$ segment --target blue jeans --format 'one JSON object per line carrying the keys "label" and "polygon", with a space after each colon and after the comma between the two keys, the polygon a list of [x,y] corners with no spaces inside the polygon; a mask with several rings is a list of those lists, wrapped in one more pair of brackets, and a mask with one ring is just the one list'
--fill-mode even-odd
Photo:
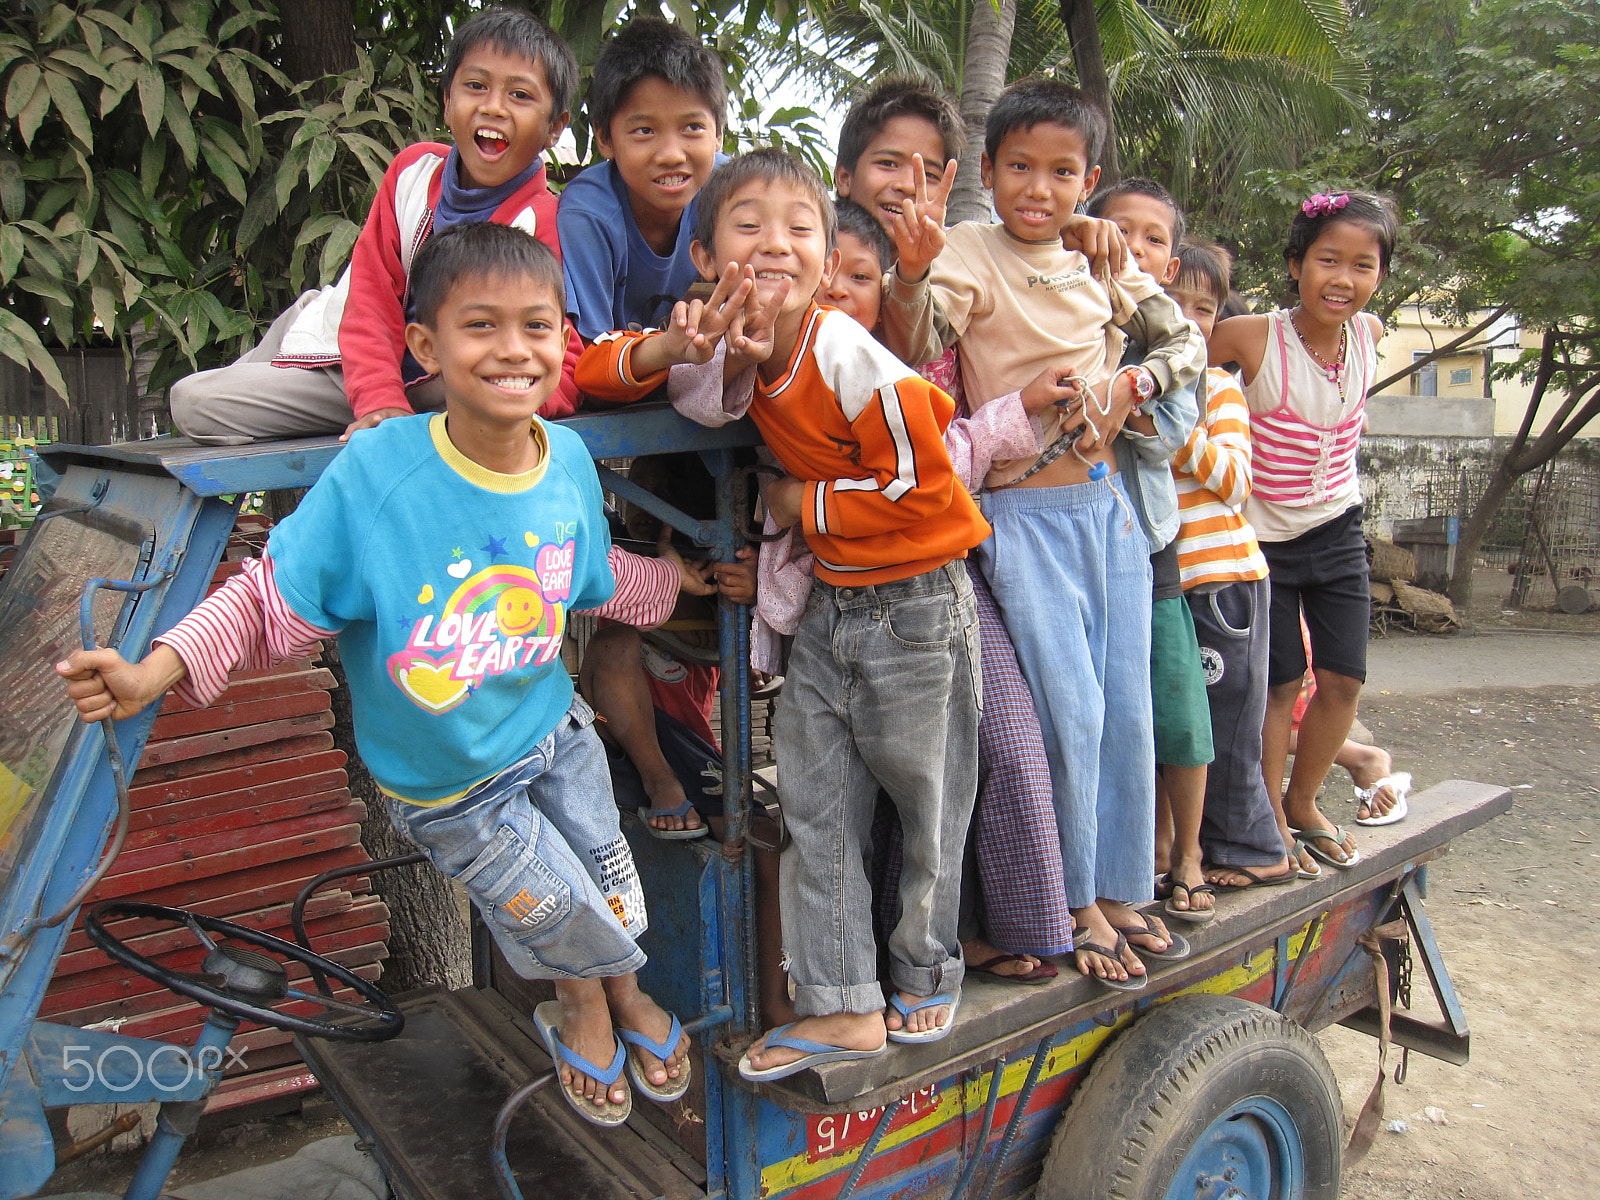
{"label": "blue jeans", "polygon": [[1085,908],[1097,898],[1134,903],[1153,895],[1155,761],[1150,673],[1152,581],[1148,541],[1137,522],[1130,523],[1112,491],[1124,490],[1120,475],[1102,481],[1051,488],[1009,488],[985,494],[984,507],[995,533],[976,551],[1032,694],[1046,748],[1060,834],[1066,898],[1071,909]]}
{"label": "blue jeans", "polygon": [[843,588],[817,581],[797,632],[775,721],[774,740],[784,819],[792,840],[781,860],[780,895],[783,932],[799,1014],[870,1013],[884,1007],[872,927],[872,900],[866,864],[876,797],[881,786],[899,811],[904,834],[899,916],[888,943],[893,984],[910,995],[930,995],[960,987],[964,969],[957,932],[961,863],[977,785],[976,737],[981,698],[978,628],[971,583],[960,560],[928,573],[885,584]]}
{"label": "blue jeans", "polygon": [[604,748],[591,726],[595,715],[582,698],[575,697],[567,715],[527,756],[454,801],[426,806],[389,798],[388,811],[394,826],[420,847],[439,869],[466,888],[511,967],[525,979],[609,978],[638,970],[647,959],[635,942],[648,925],[642,889],[612,796]]}

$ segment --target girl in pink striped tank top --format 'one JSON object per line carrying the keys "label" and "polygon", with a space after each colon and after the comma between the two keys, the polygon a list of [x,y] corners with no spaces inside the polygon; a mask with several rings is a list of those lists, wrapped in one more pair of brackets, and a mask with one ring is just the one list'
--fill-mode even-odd
{"label": "girl in pink striped tank top", "polygon": [[[1316,796],[1352,725],[1365,673],[1370,597],[1357,462],[1367,392],[1375,378],[1382,321],[1363,311],[1387,272],[1399,228],[1393,206],[1385,199],[1359,192],[1308,198],[1293,221],[1285,256],[1299,303],[1291,310],[1233,318],[1218,325],[1209,346],[1213,364],[1240,363],[1252,418],[1253,490],[1244,510],[1268,562],[1272,595],[1268,706],[1263,732],[1263,771],[1286,835],[1308,873],[1315,859],[1336,868],[1350,867],[1361,857],[1353,838],[1317,809]],[[1302,616],[1310,632],[1317,692],[1302,721],[1288,791],[1281,790],[1295,700],[1308,666],[1300,630]],[[1224,870],[1214,882],[1233,883]]]}

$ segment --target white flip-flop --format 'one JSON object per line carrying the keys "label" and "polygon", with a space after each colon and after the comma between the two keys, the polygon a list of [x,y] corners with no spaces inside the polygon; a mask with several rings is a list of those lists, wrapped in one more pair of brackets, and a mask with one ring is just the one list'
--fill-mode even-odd
{"label": "white flip-flop", "polygon": [[1396,796],[1396,802],[1386,814],[1355,818],[1355,823],[1362,826],[1371,827],[1392,825],[1404,819],[1408,814],[1407,798],[1412,782],[1412,776],[1406,772],[1396,772],[1382,778],[1369,788],[1355,788],[1355,796],[1358,804],[1370,804],[1376,794],[1386,786],[1392,789]]}

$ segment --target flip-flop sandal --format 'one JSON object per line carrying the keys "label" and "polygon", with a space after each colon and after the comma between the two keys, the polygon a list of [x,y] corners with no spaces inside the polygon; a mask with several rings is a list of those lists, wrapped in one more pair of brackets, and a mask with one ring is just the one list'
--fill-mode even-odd
{"label": "flip-flop sandal", "polygon": [[[1140,918],[1145,921],[1144,926],[1128,925],[1114,928],[1135,952],[1146,960],[1165,961],[1180,961],[1190,956],[1191,944],[1183,937],[1168,930],[1165,935],[1157,931],[1143,913],[1139,913]],[[1159,938],[1167,942],[1167,949],[1159,952],[1132,942],[1132,937],[1141,935]]]}
{"label": "flip-flop sandal", "polygon": [[[1080,939],[1080,934],[1087,939],[1090,931],[1084,926],[1073,930],[1073,953],[1096,953],[1120,963],[1122,954],[1127,948],[1126,938],[1119,932],[1115,947],[1109,948]],[[1127,992],[1142,991],[1147,987],[1148,974],[1132,975],[1126,980],[1117,980],[1097,975],[1091,970],[1085,977],[1110,989]]]}
{"label": "flip-flop sandal", "polygon": [[788,1036],[784,1032],[792,1028],[797,1022],[778,1027],[766,1035],[765,1042],[768,1047],[778,1047],[802,1051],[805,1056],[792,1062],[765,1069],[756,1069],[751,1064],[748,1052],[741,1057],[738,1067],[741,1078],[756,1082],[777,1080],[828,1062],[859,1060],[876,1057],[886,1052],[888,1048],[887,1042],[874,1050],[864,1051]]}
{"label": "flip-flop sandal", "polygon": [[1367,805],[1370,813],[1371,804],[1377,793],[1387,786],[1392,789],[1396,797],[1396,802],[1386,814],[1355,818],[1355,823],[1362,826],[1373,827],[1392,825],[1404,819],[1408,814],[1408,794],[1413,780],[1409,772],[1397,772],[1382,778],[1368,789],[1356,788],[1355,793],[1358,804]]}
{"label": "flip-flop sandal", "polygon": [[1246,877],[1250,882],[1242,885],[1230,884],[1217,884],[1212,886],[1221,891],[1240,891],[1258,887],[1273,887],[1289,885],[1299,881],[1298,869],[1287,871],[1279,875],[1259,875],[1247,868],[1225,864],[1212,864],[1211,870],[1225,870]]}
{"label": "flip-flop sandal", "polygon": [[608,1068],[602,1069],[565,1045],[558,1039],[563,1013],[560,1001],[546,1001],[536,1007],[533,1014],[534,1023],[544,1040],[549,1054],[558,1067],[563,1062],[582,1074],[603,1084],[606,1089],[606,1104],[598,1106],[568,1085],[561,1085],[561,1091],[567,1102],[580,1117],[597,1126],[612,1128],[625,1124],[632,1111],[631,1092],[622,1104],[612,1102],[608,1093],[622,1074],[627,1057],[620,1039],[615,1041],[615,1054]]}
{"label": "flip-flop sandal", "polygon": [[900,1015],[903,1022],[909,1021],[910,1014],[930,1008],[949,1005],[950,1011],[946,1021],[932,1029],[916,1032],[909,1032],[903,1027],[899,1030],[888,1030],[888,1040],[901,1044],[922,1044],[936,1042],[945,1038],[953,1027],[960,1007],[961,995],[960,990],[933,995],[914,1005],[907,1006],[897,992],[891,993],[889,1003]]}
{"label": "flip-flop sandal", "polygon": [[1171,876],[1170,872],[1162,872],[1155,877],[1154,892],[1154,898],[1166,901],[1172,895],[1175,883]]}
{"label": "flip-flop sandal", "polygon": [[628,1074],[635,1088],[649,1099],[662,1103],[672,1103],[682,1098],[690,1087],[691,1063],[686,1055],[680,1066],[680,1073],[676,1080],[669,1078],[665,1087],[658,1087],[650,1082],[638,1053],[639,1048],[647,1051],[665,1064],[676,1049],[682,1035],[682,1026],[676,1014],[670,1014],[672,1018],[669,1033],[663,1042],[657,1043],[641,1032],[620,1027],[616,1028],[617,1037],[626,1045]]}
{"label": "flip-flop sandal", "polygon": [[1309,848],[1301,838],[1295,838],[1291,859],[1295,867],[1298,878],[1304,880],[1314,880],[1322,877],[1322,868],[1316,865],[1313,857],[1314,870],[1309,870],[1305,868],[1301,859],[1302,852],[1309,856],[1312,854]]}
{"label": "flip-flop sandal", "polygon": [[1041,959],[1036,967],[1026,974],[1004,974],[993,968],[1011,963],[1025,961],[1026,956],[1009,953],[1002,953],[978,964],[968,964],[966,969],[968,974],[981,973],[1005,982],[1033,985],[1041,984],[1058,977],[1059,972],[1056,966],[1047,960]]}
{"label": "flip-flop sandal", "polygon": [[1204,883],[1191,887],[1179,881],[1173,880],[1163,907],[1163,912],[1167,917],[1197,924],[1206,923],[1215,917],[1215,907],[1202,910],[1174,908],[1172,902],[1175,892],[1181,889],[1192,905],[1195,894],[1210,894],[1215,896],[1217,889],[1209,883]]}
{"label": "flip-flop sandal", "polygon": [[1290,831],[1304,844],[1306,850],[1317,860],[1336,869],[1343,870],[1351,868],[1363,859],[1358,847],[1343,861],[1318,847],[1317,843],[1323,841],[1331,842],[1342,850],[1348,834],[1337,825],[1334,830],[1306,829],[1294,829]]}
{"label": "flip-flop sandal", "polygon": [[637,813],[648,834],[656,839],[669,841],[698,839],[704,837],[708,832],[708,827],[702,819],[702,824],[693,828],[661,829],[651,824],[651,818],[670,817],[684,818],[693,807],[693,802],[687,799],[681,805],[670,809],[642,808]]}

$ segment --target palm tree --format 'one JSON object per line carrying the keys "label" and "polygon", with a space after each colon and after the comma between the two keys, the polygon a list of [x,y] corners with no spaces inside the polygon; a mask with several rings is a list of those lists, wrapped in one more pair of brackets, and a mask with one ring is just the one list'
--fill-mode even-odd
{"label": "palm tree", "polygon": [[[937,80],[959,99],[971,140],[980,144],[983,117],[1004,82],[1048,69],[1074,79],[1104,106],[1116,132],[1102,160],[1104,181],[1120,178],[1123,163],[1167,181],[1184,205],[1199,203],[1214,215],[1230,206],[1231,184],[1252,168],[1291,165],[1305,148],[1349,125],[1365,97],[1366,69],[1347,49],[1348,14],[1342,0],[941,0],[825,0],[810,10],[822,44],[794,62],[794,69],[842,93],[889,69]],[[973,155],[968,155],[951,204],[952,219],[980,217],[985,211]]]}

